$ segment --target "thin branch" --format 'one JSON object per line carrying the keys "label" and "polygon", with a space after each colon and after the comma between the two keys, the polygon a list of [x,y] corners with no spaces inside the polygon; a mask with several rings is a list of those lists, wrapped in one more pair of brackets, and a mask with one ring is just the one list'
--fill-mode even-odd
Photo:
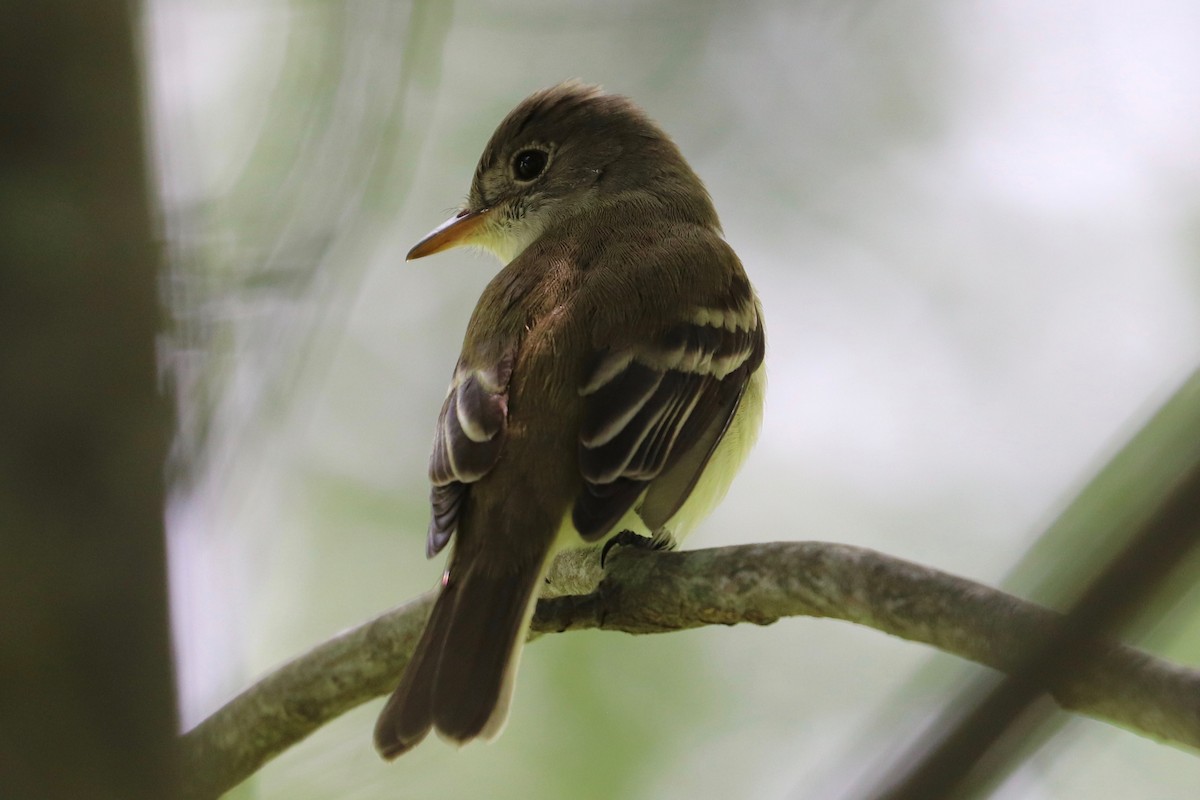
{"label": "thin branch", "polygon": [[[667,632],[715,624],[769,624],[785,616],[831,617],[858,623],[1004,671],[1020,667],[1020,654],[1055,631],[1062,617],[1049,610],[976,583],[866,549],[821,542],[782,542],[670,553],[619,549],[610,555],[610,570],[594,593],[540,601],[533,625],[534,634],[594,628],[639,633]],[[215,797],[250,776],[267,761],[344,712],[394,688],[431,607],[431,593],[333,639],[262,679],[183,737],[194,797]],[[1061,706],[1155,738],[1200,749],[1200,671],[1177,666],[1116,642],[1086,644],[1086,668],[1050,689]]]}

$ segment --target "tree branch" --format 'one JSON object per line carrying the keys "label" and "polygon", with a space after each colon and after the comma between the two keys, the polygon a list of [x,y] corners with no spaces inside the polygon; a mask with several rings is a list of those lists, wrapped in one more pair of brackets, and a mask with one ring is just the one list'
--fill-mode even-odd
{"label": "tree branch", "polygon": [[[1057,613],[974,582],[862,548],[821,542],[781,542],[669,553],[620,548],[611,554],[609,571],[593,593],[541,600],[533,622],[533,634],[593,628],[648,634],[742,621],[765,625],[787,616],[811,616],[843,619],[937,648],[1005,672],[1017,668],[1027,648],[1053,634],[1063,618]],[[215,797],[249,777],[266,762],[343,712],[395,688],[432,605],[432,592],[322,644],[259,681],[183,737],[193,797]],[[1049,689],[1061,707],[1126,727],[1147,736],[1200,749],[1200,671],[1171,664],[1114,641],[1087,644],[1086,668]]]}

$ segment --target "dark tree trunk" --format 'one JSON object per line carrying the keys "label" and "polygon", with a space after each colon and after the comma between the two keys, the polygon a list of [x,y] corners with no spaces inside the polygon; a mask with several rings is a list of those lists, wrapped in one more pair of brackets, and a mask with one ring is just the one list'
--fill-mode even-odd
{"label": "dark tree trunk", "polygon": [[5,5],[0,30],[0,588],[0,796],[16,798],[168,798],[175,795],[172,756],[175,722],[168,633],[163,526],[163,463],[169,435],[168,414],[156,382],[155,339],[159,324],[157,289],[158,252],[152,236],[133,4],[120,1],[77,3],[60,0],[20,0]]}

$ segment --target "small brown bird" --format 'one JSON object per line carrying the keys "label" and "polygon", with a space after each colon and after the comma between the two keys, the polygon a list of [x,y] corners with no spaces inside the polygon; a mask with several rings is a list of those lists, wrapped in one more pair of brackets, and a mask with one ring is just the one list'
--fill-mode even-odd
{"label": "small brown bird", "polygon": [[465,208],[422,240],[407,254],[410,261],[460,244],[484,247],[505,263],[477,303],[437,426],[430,466],[432,516],[426,548],[430,558],[455,540],[440,594],[404,675],[378,718],[375,746],[390,759],[416,746],[432,729],[457,744],[498,734],[507,717],[518,661],[539,589],[555,553],[564,548],[594,545],[625,529],[673,546],[719,503],[758,434],[765,386],[762,309],[737,257],[724,239],[709,194],[668,136],[631,101],[573,81],[534,93],[505,117],[482,153]]}

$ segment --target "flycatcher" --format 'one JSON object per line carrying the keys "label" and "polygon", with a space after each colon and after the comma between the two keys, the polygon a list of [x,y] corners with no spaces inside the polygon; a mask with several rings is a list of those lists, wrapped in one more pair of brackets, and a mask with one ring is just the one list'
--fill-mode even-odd
{"label": "flycatcher", "polygon": [[375,744],[385,758],[395,758],[418,744],[432,729],[456,744],[497,735],[506,720],[518,661],[539,590],[554,555],[563,548],[595,545],[625,529],[673,546],[720,501],[758,434],[764,391],[762,307],[736,255],[724,239],[708,192],[669,137],[631,101],[574,81],[537,92],[518,105],[499,125],[479,160],[465,208],[421,240],[407,255],[411,261],[461,244],[486,248],[506,263],[484,291],[473,313],[437,425],[430,465],[432,518],[427,539],[428,557],[455,542],[434,609],[398,687],[378,717]]}

